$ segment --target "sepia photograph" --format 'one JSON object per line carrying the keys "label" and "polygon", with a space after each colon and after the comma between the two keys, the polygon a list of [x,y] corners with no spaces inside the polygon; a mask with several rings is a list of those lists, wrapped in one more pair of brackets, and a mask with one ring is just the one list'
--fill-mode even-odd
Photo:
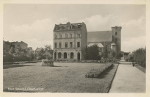
{"label": "sepia photograph", "polygon": [[110,93],[146,93],[146,18],[146,4],[21,4],[9,3],[3,5],[3,92],[6,93]]}

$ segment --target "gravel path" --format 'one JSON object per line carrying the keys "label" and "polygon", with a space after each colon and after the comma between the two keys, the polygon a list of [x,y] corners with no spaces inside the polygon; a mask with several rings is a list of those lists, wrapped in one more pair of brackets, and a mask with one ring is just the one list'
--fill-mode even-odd
{"label": "gravel path", "polygon": [[112,86],[109,92],[112,93],[140,93],[145,92],[146,88],[146,74],[141,71],[135,67],[132,67],[134,66],[127,64],[129,65],[125,64],[120,64],[118,67],[118,69],[115,77],[113,81]]}

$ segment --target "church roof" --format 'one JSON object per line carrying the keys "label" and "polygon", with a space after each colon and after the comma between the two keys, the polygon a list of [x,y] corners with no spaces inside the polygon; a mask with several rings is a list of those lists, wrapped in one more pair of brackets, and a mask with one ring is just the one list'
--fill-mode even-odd
{"label": "church roof", "polygon": [[88,42],[111,42],[112,40],[112,32],[110,31],[94,31],[92,32],[88,32],[87,34],[87,38]]}

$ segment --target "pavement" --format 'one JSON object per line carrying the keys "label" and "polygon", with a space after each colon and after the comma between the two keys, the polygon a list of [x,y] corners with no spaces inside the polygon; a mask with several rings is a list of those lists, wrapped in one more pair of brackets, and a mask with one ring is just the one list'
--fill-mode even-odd
{"label": "pavement", "polygon": [[134,67],[130,64],[126,65],[128,64],[123,64],[123,63],[119,65],[114,79],[110,90],[109,93],[142,93],[146,92],[146,74],[135,67]]}

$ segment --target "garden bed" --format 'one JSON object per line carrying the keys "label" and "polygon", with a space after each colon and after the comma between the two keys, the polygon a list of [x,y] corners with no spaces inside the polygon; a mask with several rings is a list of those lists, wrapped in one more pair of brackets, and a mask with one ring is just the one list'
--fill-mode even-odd
{"label": "garden bed", "polygon": [[96,69],[92,69],[84,76],[87,78],[98,78],[106,71],[108,70],[106,69],[110,69],[113,65],[114,64],[106,64],[102,66],[101,67],[101,68]]}

